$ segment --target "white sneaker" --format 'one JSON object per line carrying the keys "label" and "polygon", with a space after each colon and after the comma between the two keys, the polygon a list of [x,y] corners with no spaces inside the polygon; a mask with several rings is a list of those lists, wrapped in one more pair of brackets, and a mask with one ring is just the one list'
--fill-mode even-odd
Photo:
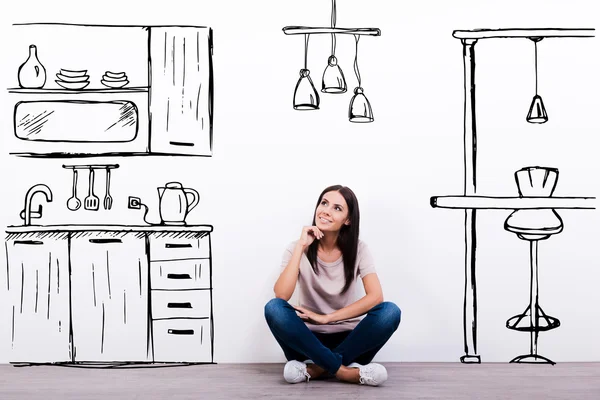
{"label": "white sneaker", "polygon": [[297,383],[306,381],[308,382],[311,377],[307,370],[307,366],[305,363],[294,360],[287,362],[284,368],[284,379],[289,383]]}
{"label": "white sneaker", "polygon": [[383,365],[375,363],[370,363],[364,366],[357,363],[352,363],[347,367],[352,368],[358,368],[360,377],[359,383],[363,385],[377,386],[381,384],[386,381],[388,377],[386,368]]}

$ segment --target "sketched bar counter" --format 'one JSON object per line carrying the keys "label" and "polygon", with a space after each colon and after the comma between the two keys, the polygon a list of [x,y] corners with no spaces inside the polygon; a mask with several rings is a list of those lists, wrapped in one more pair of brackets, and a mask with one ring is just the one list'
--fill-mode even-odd
{"label": "sketched bar counter", "polygon": [[[460,40],[462,46],[464,82],[464,122],[463,127],[464,149],[463,158],[464,166],[463,195],[432,196],[429,201],[432,208],[459,209],[464,212],[464,269],[463,334],[463,354],[460,358],[461,363],[482,363],[477,344],[478,339],[476,266],[477,256],[477,214],[488,209],[502,209],[513,210],[520,215],[547,215],[547,211],[555,213],[554,209],[596,209],[596,199],[592,197],[559,197],[530,195],[508,196],[498,196],[484,195],[478,192],[477,183],[477,154],[478,147],[476,106],[475,49],[481,41],[488,40],[506,39],[539,41],[546,38],[567,39],[589,38],[595,36],[595,29],[573,29],[540,28],[536,29],[516,28],[518,29],[489,29],[457,30],[453,31],[453,37]],[[531,345],[530,354],[517,357],[510,362],[554,363],[537,354],[537,334],[545,329],[539,325],[539,315],[535,311],[533,316],[526,312],[518,316],[521,320],[530,317],[530,326],[516,328],[511,318],[507,324],[507,328],[531,332]],[[537,241],[545,239],[551,235],[540,235],[534,238],[528,232],[539,227],[543,233],[548,227],[527,226],[511,227],[507,220],[504,227],[518,234],[520,239],[525,239],[531,241],[531,256],[537,258]],[[531,298],[536,300],[528,307],[529,313],[537,309],[537,275],[531,284]],[[558,175],[558,169],[529,166],[522,170],[555,170]],[[532,262],[532,276],[537,273],[537,264]],[[537,122],[528,116],[527,122]],[[543,178],[541,187],[547,182]]]}

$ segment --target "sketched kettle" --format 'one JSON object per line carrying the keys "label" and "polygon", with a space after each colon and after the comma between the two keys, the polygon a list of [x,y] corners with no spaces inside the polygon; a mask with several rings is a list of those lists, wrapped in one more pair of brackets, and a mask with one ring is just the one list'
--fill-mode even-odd
{"label": "sketched kettle", "polygon": [[185,225],[185,219],[190,211],[198,204],[200,198],[199,194],[196,190],[189,188],[184,188],[180,182],[169,182],[163,187],[158,187],[159,201],[159,211],[161,219],[161,224],[168,225]]}

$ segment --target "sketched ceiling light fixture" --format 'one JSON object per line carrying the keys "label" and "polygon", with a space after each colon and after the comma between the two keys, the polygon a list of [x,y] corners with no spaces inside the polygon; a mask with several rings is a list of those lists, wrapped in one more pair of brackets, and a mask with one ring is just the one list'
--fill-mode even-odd
{"label": "sketched ceiling light fixture", "polygon": [[[341,68],[337,63],[337,59],[335,55],[336,45],[336,33],[331,33],[332,44],[331,55],[328,59],[326,68],[325,68],[322,79],[322,87],[321,91],[325,93],[345,93],[347,90],[347,85]],[[332,0],[331,28],[336,28],[336,0]]]}
{"label": "sketched ceiling light fixture", "polygon": [[319,109],[320,98],[310,77],[310,72],[307,66],[307,58],[308,46],[310,34],[305,34],[305,47],[304,68],[300,70],[300,77],[296,85],[294,96],[294,109],[299,110],[310,110]]}
{"label": "sketched ceiling light fixture", "polygon": [[357,60],[359,35],[380,36],[382,32],[377,28],[336,28],[336,0],[332,0],[331,27],[288,26],[283,28],[283,32],[287,35],[305,35],[305,61],[304,68],[300,70],[300,76],[294,92],[294,110],[310,110],[319,109],[319,96],[313,85],[307,65],[308,39],[311,34],[326,34],[331,35],[331,54],[328,59],[327,65],[323,73],[322,80],[321,92],[326,93],[338,94],[347,92],[347,84],[343,73],[336,56],[337,36],[345,34],[354,35],[356,42],[356,50],[354,68],[358,81],[358,85],[350,102],[349,113],[349,121],[354,122],[373,122],[372,108],[363,93]]}
{"label": "sketched ceiling light fixture", "polygon": [[536,123],[540,124],[544,123],[548,121],[548,116],[541,97],[538,93],[538,70],[537,43],[543,39],[540,37],[534,37],[530,38],[534,43],[535,53],[535,95],[533,98],[526,120],[530,123]]}
{"label": "sketched ceiling light fixture", "polygon": [[354,95],[350,101],[349,112],[349,120],[352,122],[361,123],[372,122],[374,119],[370,103],[363,93],[363,89],[361,85],[361,81],[357,58],[358,58],[358,48],[359,36],[355,34],[356,45],[356,49],[354,65],[354,70],[358,81],[358,85],[354,91]]}

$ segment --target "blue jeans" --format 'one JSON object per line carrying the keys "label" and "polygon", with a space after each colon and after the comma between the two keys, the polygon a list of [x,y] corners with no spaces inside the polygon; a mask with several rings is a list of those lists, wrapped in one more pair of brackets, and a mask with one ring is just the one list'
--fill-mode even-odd
{"label": "blue jeans", "polygon": [[328,334],[312,332],[288,302],[278,298],[274,298],[265,305],[265,317],[268,325],[275,338],[281,347],[288,361],[293,360],[304,361],[309,359],[329,373],[334,375],[342,365],[347,366],[353,362],[361,364],[368,364],[397,329],[401,319],[401,311],[393,302],[383,302],[372,308],[353,330]]}

